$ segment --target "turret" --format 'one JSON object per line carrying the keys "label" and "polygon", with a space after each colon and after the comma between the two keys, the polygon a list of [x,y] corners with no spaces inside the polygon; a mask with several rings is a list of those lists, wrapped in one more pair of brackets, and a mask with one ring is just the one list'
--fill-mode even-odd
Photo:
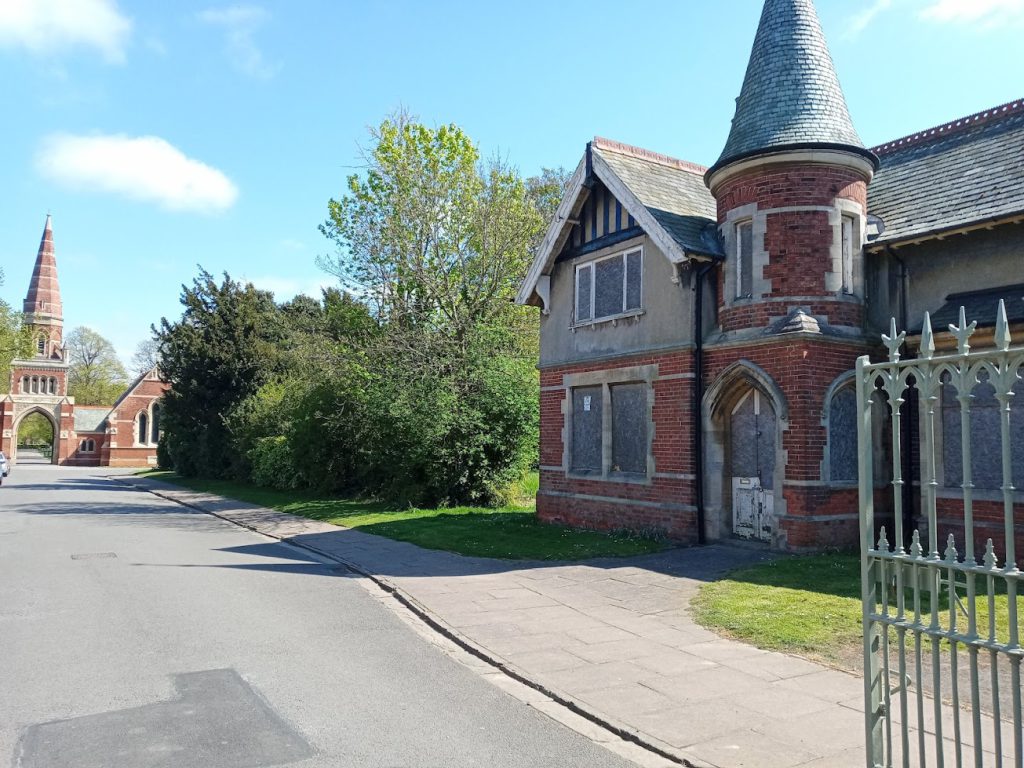
{"label": "turret", "polygon": [[[766,0],[727,143],[718,160],[704,178],[716,201],[727,256],[721,279],[720,318],[724,332],[768,328],[783,332],[858,332],[863,323],[864,272],[861,254],[865,228],[867,187],[879,163],[863,145],[853,125],[812,0]],[[804,312],[800,322],[792,322],[797,312]]]}

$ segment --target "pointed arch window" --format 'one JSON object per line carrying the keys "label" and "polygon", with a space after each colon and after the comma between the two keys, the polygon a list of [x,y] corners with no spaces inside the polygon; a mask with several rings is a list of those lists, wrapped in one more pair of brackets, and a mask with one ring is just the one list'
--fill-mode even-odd
{"label": "pointed arch window", "polygon": [[154,403],[152,407],[151,440],[152,444],[157,444],[159,442],[160,430],[160,423],[161,409],[159,403]]}
{"label": "pointed arch window", "polygon": [[138,444],[144,445],[148,442],[149,428],[148,430],[149,420],[146,413],[140,413],[138,417]]}

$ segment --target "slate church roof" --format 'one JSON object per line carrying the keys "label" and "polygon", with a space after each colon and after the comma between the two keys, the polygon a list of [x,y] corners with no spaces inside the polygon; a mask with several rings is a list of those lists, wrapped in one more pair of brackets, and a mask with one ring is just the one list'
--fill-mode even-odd
{"label": "slate church roof", "polygon": [[836,147],[854,150],[870,158],[874,158],[865,148],[853,124],[814,5],[812,0],[766,0],[727,143],[713,171],[735,161],[764,151],[813,147]]}
{"label": "slate church roof", "polygon": [[104,432],[106,425],[106,421],[112,408],[108,407],[75,406],[73,413],[74,429],[76,433],[87,432]]}
{"label": "slate church roof", "polygon": [[671,236],[685,252],[711,256],[721,256],[721,247],[716,234],[716,203],[704,184],[703,175],[707,169],[701,166],[596,137],[592,145],[619,179],[632,191],[653,217]]}
{"label": "slate church roof", "polygon": [[869,188],[869,212],[883,219],[886,231],[872,245],[901,241],[981,222],[993,221],[1024,213],[1024,98],[989,110],[876,147],[882,165]]}
{"label": "slate church roof", "polygon": [[952,294],[946,297],[946,303],[931,316],[932,326],[937,333],[943,331],[951,324],[956,326],[959,322],[959,310],[963,306],[967,318],[977,321],[980,327],[995,326],[1000,299],[1005,302],[1008,323],[1012,324],[1024,322],[1024,284],[1019,284],[976,291]]}

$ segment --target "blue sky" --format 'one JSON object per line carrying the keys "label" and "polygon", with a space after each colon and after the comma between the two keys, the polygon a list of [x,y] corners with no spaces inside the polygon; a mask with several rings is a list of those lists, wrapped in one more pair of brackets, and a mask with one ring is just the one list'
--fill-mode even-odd
{"label": "blue sky", "polygon": [[[724,145],[761,7],[761,0],[638,0],[634,3],[520,0],[515,3],[312,0],[226,4],[181,0],[165,3],[118,0],[1,0],[0,5],[0,66],[5,118],[0,125],[0,263],[7,277],[0,296],[20,307],[47,211],[52,211],[66,325],[89,325],[110,338],[126,360],[160,316],[177,317],[179,286],[196,274],[196,265],[249,279],[284,298],[331,282],[314,261],[331,247],[317,231],[330,197],[340,195],[345,177],[357,167],[367,128],[402,104],[428,124],[458,122],[487,154],[498,152],[530,175],[544,166],[575,166],[589,137],[600,135],[709,165]],[[865,142],[872,145],[1024,96],[1024,0],[818,0],[817,4],[854,120]]]}

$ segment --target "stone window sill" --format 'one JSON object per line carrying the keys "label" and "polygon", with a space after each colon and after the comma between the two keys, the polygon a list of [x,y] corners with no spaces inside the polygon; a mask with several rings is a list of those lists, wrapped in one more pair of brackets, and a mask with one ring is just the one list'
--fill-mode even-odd
{"label": "stone window sill", "polygon": [[626,312],[591,320],[575,323],[569,326],[571,330],[576,331],[577,329],[594,327],[610,323],[614,327],[621,320],[639,317],[645,314],[645,310],[641,309],[627,311]]}
{"label": "stone window sill", "polygon": [[600,481],[601,482],[640,485],[651,485],[652,481],[651,477],[645,474],[641,473],[615,472],[611,471],[605,474],[597,470],[590,471],[578,470],[571,470],[565,474],[568,479]]}

